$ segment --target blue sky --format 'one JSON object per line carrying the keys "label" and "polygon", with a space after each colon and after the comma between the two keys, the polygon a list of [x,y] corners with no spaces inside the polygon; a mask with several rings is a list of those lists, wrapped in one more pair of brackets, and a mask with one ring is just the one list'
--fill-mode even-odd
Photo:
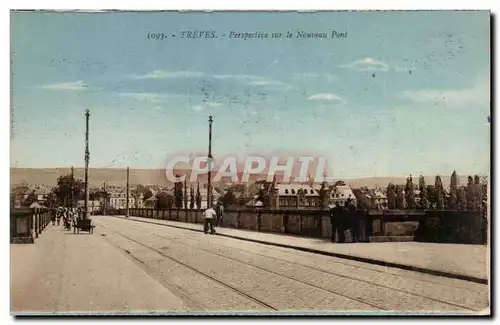
{"label": "blue sky", "polygon": [[[12,103],[11,167],[84,166],[84,111],[91,110],[90,167],[164,168],[168,158],[178,153],[207,151],[208,115],[214,115],[213,150],[215,157],[236,154],[241,157],[257,153],[313,153],[327,158],[333,176],[348,177],[450,174],[454,168],[460,174],[489,173],[489,57],[489,12],[440,12],[234,13],[157,13],[13,13],[11,17]],[[295,38],[239,40],[221,36],[230,32],[292,32]],[[344,39],[296,39],[296,31],[329,33],[334,30],[348,33]],[[216,31],[218,39],[180,39],[180,31]],[[160,41],[146,39],[148,32],[163,32],[170,38]]]}

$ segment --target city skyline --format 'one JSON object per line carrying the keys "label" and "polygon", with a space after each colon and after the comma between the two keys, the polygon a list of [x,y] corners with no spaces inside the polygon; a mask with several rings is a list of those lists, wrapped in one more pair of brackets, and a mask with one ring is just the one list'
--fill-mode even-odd
{"label": "city skyline", "polygon": [[[147,13],[90,14],[86,13],[12,13],[12,100],[11,167],[40,168],[84,165],[84,112],[90,108],[90,168],[164,168],[169,157],[182,153],[206,152],[208,145],[208,115],[214,115],[213,156],[289,153],[313,153],[328,158],[332,176],[340,178],[418,175],[449,175],[455,169],[461,174],[489,174],[490,149],[489,12],[472,12],[330,13]],[[180,39],[182,30],[214,31],[219,35],[231,32],[316,32],[347,31],[346,39],[233,40],[222,37],[215,39]],[[170,37],[162,41],[146,39],[149,32],[163,32]]]}

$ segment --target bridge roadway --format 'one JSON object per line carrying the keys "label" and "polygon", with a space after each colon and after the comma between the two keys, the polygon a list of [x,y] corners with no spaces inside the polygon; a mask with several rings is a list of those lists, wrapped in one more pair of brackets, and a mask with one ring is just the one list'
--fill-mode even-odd
{"label": "bridge roadway", "polygon": [[73,235],[59,227],[50,225],[48,231],[33,245],[11,245],[11,309],[14,314],[37,312],[76,313],[125,312],[153,312],[259,311],[263,312],[284,311],[297,311],[412,312],[487,313],[489,302],[488,285],[392,268],[219,236],[208,235],[198,232],[112,217],[96,216],[92,218],[96,226],[94,234]]}

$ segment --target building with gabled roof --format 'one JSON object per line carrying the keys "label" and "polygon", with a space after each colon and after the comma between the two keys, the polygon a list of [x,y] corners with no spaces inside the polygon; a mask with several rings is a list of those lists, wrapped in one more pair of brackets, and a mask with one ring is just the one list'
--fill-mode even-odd
{"label": "building with gabled roof", "polygon": [[52,190],[49,186],[43,185],[33,185],[28,188],[24,194],[23,198],[24,200],[28,198],[28,196],[32,194],[33,193],[37,196],[37,201],[42,203],[43,204],[47,199]]}
{"label": "building with gabled roof", "polygon": [[337,204],[344,207],[349,199],[353,205],[357,206],[357,200],[351,187],[346,183],[342,181],[337,181],[331,189],[328,201],[330,206],[336,206]]}
{"label": "building with gabled roof", "polygon": [[316,209],[320,206],[319,201],[320,197],[318,191],[313,188],[310,184],[274,184],[273,188],[273,192],[271,196],[271,207],[279,209]]}

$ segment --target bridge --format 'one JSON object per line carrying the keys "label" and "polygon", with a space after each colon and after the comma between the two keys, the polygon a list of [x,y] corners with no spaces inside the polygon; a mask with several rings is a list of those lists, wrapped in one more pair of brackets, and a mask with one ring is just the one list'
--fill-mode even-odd
{"label": "bridge", "polygon": [[77,234],[49,223],[41,216],[43,229],[32,244],[11,244],[11,312],[16,315],[35,313],[78,314],[94,313],[185,314],[235,313],[239,314],[342,313],[361,312],[365,314],[422,313],[489,314],[488,257],[489,253],[486,245],[470,245],[404,242],[334,244],[323,238],[261,232],[219,227],[216,235],[205,235],[200,224],[132,216],[91,216],[96,229],[93,234],[83,233]]}

